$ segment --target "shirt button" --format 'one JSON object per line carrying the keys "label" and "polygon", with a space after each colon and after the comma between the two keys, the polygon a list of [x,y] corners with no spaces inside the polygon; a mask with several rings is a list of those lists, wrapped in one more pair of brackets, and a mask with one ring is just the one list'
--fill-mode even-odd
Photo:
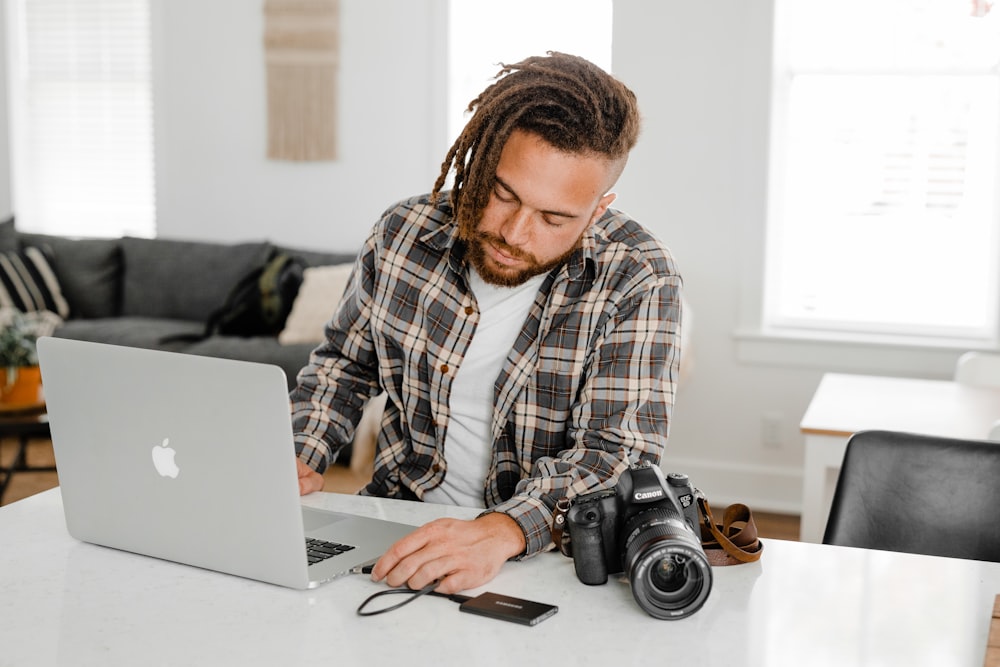
{"label": "shirt button", "polygon": [[465,308],[465,312],[467,315],[471,315],[475,312],[475,308],[471,306],[466,306]]}
{"label": "shirt button", "polygon": [[440,464],[435,464],[432,466],[432,470],[435,474],[440,472],[442,468],[441,468]]}
{"label": "shirt button", "polygon": [[442,364],[441,368],[440,366],[440,371],[445,374],[447,374],[450,370],[448,365],[446,364]]}

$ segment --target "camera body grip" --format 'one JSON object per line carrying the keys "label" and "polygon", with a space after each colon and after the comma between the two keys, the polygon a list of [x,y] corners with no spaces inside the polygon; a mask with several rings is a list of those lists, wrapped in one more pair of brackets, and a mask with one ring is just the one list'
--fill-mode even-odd
{"label": "camera body grip", "polygon": [[613,556],[616,543],[615,534],[605,535],[614,522],[607,520],[615,515],[615,492],[606,490],[583,495],[576,499],[567,516],[567,522],[574,547],[574,565],[579,581],[589,585],[600,585],[606,583],[608,576],[608,562],[616,562],[607,560],[609,554]]}

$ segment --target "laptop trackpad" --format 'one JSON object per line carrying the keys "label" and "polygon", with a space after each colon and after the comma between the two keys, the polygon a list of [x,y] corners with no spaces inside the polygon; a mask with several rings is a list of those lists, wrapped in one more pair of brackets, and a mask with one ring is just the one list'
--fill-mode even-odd
{"label": "laptop trackpad", "polygon": [[352,517],[347,515],[305,507],[302,510],[304,530],[306,534],[310,534]]}

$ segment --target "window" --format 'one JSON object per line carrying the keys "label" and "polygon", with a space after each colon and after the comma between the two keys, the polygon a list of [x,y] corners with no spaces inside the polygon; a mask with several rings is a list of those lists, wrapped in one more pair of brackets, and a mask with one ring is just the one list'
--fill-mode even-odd
{"label": "window", "polygon": [[512,63],[534,55],[542,55],[547,51],[559,51],[583,57],[608,71],[611,67],[612,17],[612,0],[509,0],[501,6],[476,0],[451,0],[449,4],[449,56],[448,129],[450,145],[461,131],[468,119],[465,110],[471,100],[487,87],[499,69],[499,62]]}
{"label": "window", "polygon": [[149,0],[11,0],[7,5],[11,139],[12,198],[20,230],[80,236],[153,235],[155,230],[154,170],[149,9]]}
{"label": "window", "polygon": [[764,331],[904,337],[984,345],[997,343],[1000,294],[1000,132],[1000,10],[980,9],[978,17],[970,14],[970,3],[946,0],[777,0],[775,35],[775,99],[771,167],[772,182],[763,304]]}

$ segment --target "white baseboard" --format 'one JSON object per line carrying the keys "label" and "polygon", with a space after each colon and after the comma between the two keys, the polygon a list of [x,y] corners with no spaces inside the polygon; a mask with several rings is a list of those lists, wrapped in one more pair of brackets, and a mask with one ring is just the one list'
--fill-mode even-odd
{"label": "white baseboard", "polygon": [[732,503],[743,503],[753,510],[800,515],[802,507],[802,470],[796,467],[730,463],[699,459],[669,458],[663,465],[664,472],[684,473],[690,477],[692,484],[704,492],[716,514]]}

